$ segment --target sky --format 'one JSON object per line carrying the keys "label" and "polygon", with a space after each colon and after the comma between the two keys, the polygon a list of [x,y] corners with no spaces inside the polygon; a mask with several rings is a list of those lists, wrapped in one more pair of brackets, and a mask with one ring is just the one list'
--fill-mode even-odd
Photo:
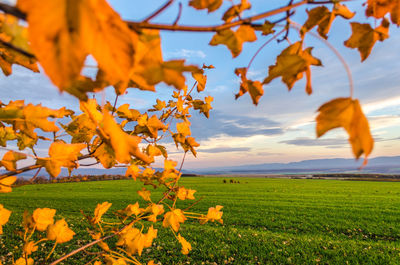
{"label": "sky", "polygon": [[[345,69],[339,59],[326,44],[313,37],[306,37],[306,45],[314,47],[313,55],[322,60],[323,67],[312,67],[313,94],[309,96],[304,92],[305,80],[297,82],[291,92],[278,78],[264,87],[264,95],[257,106],[253,105],[248,93],[235,101],[234,95],[239,91],[239,78],[233,74],[235,67],[245,67],[256,51],[268,39],[259,35],[256,42],[244,44],[243,53],[233,60],[229,50],[224,46],[209,46],[213,33],[203,33],[161,32],[163,54],[164,60],[184,58],[192,65],[213,64],[216,68],[209,71],[206,89],[200,96],[214,96],[209,120],[193,112],[192,123],[192,134],[200,144],[197,157],[189,156],[185,159],[185,169],[279,162],[292,162],[310,159],[329,158],[353,158],[351,148],[347,141],[348,137],[343,129],[336,129],[316,140],[315,123],[316,111],[320,105],[335,98],[349,96],[349,83]],[[343,42],[351,36],[350,25],[338,17],[334,22],[328,40],[338,51],[350,67],[354,83],[354,97],[359,99],[363,109],[368,118],[375,143],[374,149],[370,157],[400,155],[400,54],[396,50],[400,42],[400,30],[391,25],[390,38],[382,42],[377,42],[367,60],[361,64],[358,51],[344,47]],[[0,93],[2,102],[19,99],[53,108],[67,107],[79,111],[79,101],[68,94],[60,94],[45,75],[33,73],[15,65],[12,76],[6,77],[0,74]],[[110,0],[110,4],[125,20],[140,21],[148,16],[157,7],[163,5],[165,1],[152,0],[148,1]],[[288,46],[287,42],[278,43],[273,41],[258,54],[249,70],[248,76],[254,80],[262,80],[267,76],[268,66],[274,64],[277,55]],[[144,110],[151,107],[157,98],[167,100],[174,89],[160,84],[155,93],[130,89],[127,95],[120,97],[118,104],[130,103],[133,108]],[[197,11],[187,5],[187,1],[182,1],[183,7],[179,25],[220,25],[223,12],[231,5],[229,1],[225,1],[220,11],[208,14],[204,11]],[[268,0],[252,0],[253,8],[243,14],[244,18],[282,5],[284,1]],[[151,21],[171,24],[177,16],[179,1],[175,1],[166,11]],[[362,1],[354,1],[347,4],[357,11],[352,21],[375,23],[373,19],[366,19],[361,7]],[[171,141],[165,144],[170,152],[170,158],[180,161],[183,154],[182,150],[177,150]],[[301,24],[306,20],[304,8],[300,8],[292,19]],[[101,96],[110,101],[114,100],[113,90],[109,88]],[[298,41],[298,33],[291,29],[289,39],[293,42]],[[193,85],[193,80],[187,77],[188,86]],[[46,148],[41,148],[39,152],[46,153]],[[281,15],[270,19],[279,19]]]}

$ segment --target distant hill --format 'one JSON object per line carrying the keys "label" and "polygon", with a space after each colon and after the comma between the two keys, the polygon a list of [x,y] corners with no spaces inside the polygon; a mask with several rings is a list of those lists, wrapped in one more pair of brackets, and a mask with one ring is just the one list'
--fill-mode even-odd
{"label": "distant hill", "polygon": [[[218,167],[190,170],[183,170],[184,174],[241,174],[308,174],[312,173],[316,174],[321,173],[360,173],[358,169],[362,163],[362,158],[358,161],[351,159],[336,158],[334,159],[321,159],[305,160],[297,162],[283,163],[272,163],[254,164],[225,167]],[[364,173],[395,174],[400,174],[400,156],[393,156],[391,157],[378,157],[369,160],[368,164],[361,172]],[[110,169],[90,168],[81,167],[73,171],[73,175],[124,175],[127,168],[114,168]],[[34,171],[24,173],[19,176],[32,177],[36,172]],[[60,176],[68,176],[68,170],[63,168]],[[48,176],[47,171],[43,170],[38,174],[41,176]],[[0,173],[5,172],[3,169]]]}
{"label": "distant hill", "polygon": [[[218,167],[194,170],[194,172],[200,174],[281,174],[296,174],[319,173],[355,173],[359,172],[359,169],[362,164],[363,160],[356,161],[353,159],[333,158],[335,159],[321,159],[305,160],[297,162],[283,163],[271,163],[255,164],[225,167]],[[361,171],[364,173],[400,174],[400,156],[395,156],[391,157],[379,157],[368,160],[368,165]]]}

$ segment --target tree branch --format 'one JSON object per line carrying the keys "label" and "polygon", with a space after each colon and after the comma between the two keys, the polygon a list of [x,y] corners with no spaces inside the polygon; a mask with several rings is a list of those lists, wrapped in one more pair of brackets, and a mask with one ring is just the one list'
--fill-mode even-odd
{"label": "tree branch", "polygon": [[174,0],[170,0],[162,6],[152,14],[148,17],[141,22],[147,22],[149,21],[161,13],[169,6],[173,3]]}
{"label": "tree branch", "polygon": [[32,54],[24,50],[19,48],[8,42],[6,42],[0,39],[0,44],[15,51],[20,53],[29,58],[36,59],[36,57]]}
{"label": "tree branch", "polygon": [[139,28],[150,29],[154,29],[170,31],[208,32],[214,32],[219,31],[237,26],[244,24],[249,24],[253,21],[259,20],[268,17],[279,14],[308,3],[308,0],[303,0],[303,1],[290,5],[279,8],[269,11],[250,17],[238,21],[211,26],[190,26],[176,25],[156,24],[152,24],[145,22],[140,22],[126,21],[129,27],[134,30]]}
{"label": "tree branch", "polygon": [[26,14],[15,7],[4,3],[0,3],[0,10],[1,10],[5,13],[9,14],[21,19],[26,20]]}

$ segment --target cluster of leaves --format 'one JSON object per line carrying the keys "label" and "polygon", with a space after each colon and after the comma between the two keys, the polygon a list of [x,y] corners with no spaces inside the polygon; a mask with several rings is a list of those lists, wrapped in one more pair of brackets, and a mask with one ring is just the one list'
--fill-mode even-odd
{"label": "cluster of leaves", "polygon": [[[105,0],[70,1],[66,0],[18,0],[16,6],[1,4],[0,23],[0,67],[6,76],[12,74],[12,65],[17,64],[39,73],[38,63],[59,91],[74,95],[80,102],[80,113],[64,108],[56,110],[18,100],[0,104],[0,145],[6,149],[9,141],[16,141],[19,151],[8,150],[0,162],[9,172],[0,176],[0,192],[11,192],[16,174],[29,170],[44,168],[55,179],[64,167],[71,171],[77,168],[80,160],[93,159],[105,168],[123,165],[127,167],[126,175],[157,188],[165,188],[164,196],[154,203],[147,188],[138,192],[148,204],[140,209],[138,202],[114,213],[120,222],[108,223],[101,218],[112,205],[107,202],[97,205],[93,216],[87,216],[92,238],[103,250],[93,261],[98,265],[102,260],[109,264],[140,264],[138,258],[157,236],[157,231],[149,222],[159,222],[172,231],[182,246],[182,254],[188,254],[192,247],[179,232],[180,225],[188,218],[199,219],[201,224],[210,221],[222,221],[221,205],[209,209],[207,215],[198,214],[177,208],[177,200],[194,199],[194,191],[178,185],[181,174],[176,161],[170,160],[166,148],[160,142],[167,136],[186,153],[190,151],[195,157],[198,144],[191,134],[190,111],[196,110],[208,118],[213,99],[210,95],[202,99],[194,98],[192,91],[203,92],[207,79],[205,71],[214,67],[189,65],[183,60],[164,61],[159,30],[206,31],[216,32],[209,45],[226,45],[235,59],[241,53],[245,42],[253,42],[260,38],[269,38],[263,47],[284,32],[288,44],[278,56],[274,65],[269,66],[268,75],[262,80],[252,80],[246,76],[254,56],[248,66],[234,69],[241,81],[236,98],[248,93],[256,106],[264,93],[263,87],[278,77],[291,90],[296,82],[306,76],[306,93],[312,95],[311,66],[322,66],[322,61],[312,55],[312,47],[306,47],[305,36],[316,28],[321,39],[327,39],[332,25],[337,16],[350,21],[355,14],[339,1],[292,1],[286,6],[246,18],[241,14],[251,8],[251,3],[246,0],[235,3],[223,13],[221,25],[209,27],[197,26],[180,26],[177,21],[170,25],[153,24],[148,21],[168,7],[170,1],[143,22],[124,22]],[[353,99],[351,90],[351,97],[334,99],[320,106],[317,120],[317,137],[332,129],[342,127],[347,131],[355,158],[365,155],[365,163],[374,146],[368,123],[357,99]],[[22,257],[16,260],[14,264],[33,264],[31,254],[38,250],[38,242],[55,241],[50,257],[56,245],[72,240],[74,233],[63,219],[54,222],[55,210],[44,208],[24,215],[21,236],[25,244]],[[368,0],[366,4],[366,16],[381,20],[378,27],[351,21],[352,34],[344,46],[359,49],[362,61],[368,57],[375,43],[387,39],[390,24],[400,25],[398,0]],[[156,92],[156,85],[164,83],[176,89],[168,102],[157,99],[152,109],[142,112],[126,104],[117,106],[117,98],[131,88]],[[223,0],[192,0],[187,4],[195,9],[213,12],[223,7]],[[112,85],[116,95],[115,103],[98,104],[90,95],[101,91]],[[307,11],[309,17],[301,26],[290,19],[296,8],[304,4],[319,5]],[[34,150],[39,141],[49,142],[48,157],[39,157]],[[26,149],[32,150],[33,165],[17,169],[17,162],[27,158]],[[85,66],[88,56],[94,59],[97,71],[92,75],[85,74]],[[7,223],[11,212],[0,205],[0,228]],[[282,13],[287,14],[284,18],[274,22],[266,20],[259,24],[253,22]],[[157,157],[164,159],[164,168],[160,171],[151,168]],[[298,41],[290,42],[288,33],[291,28],[298,30]],[[190,91],[185,83],[188,73],[196,81]],[[113,247],[104,241],[113,235],[119,239]],[[283,26],[285,28],[277,33],[276,29]],[[58,118],[63,122],[56,124]]]}

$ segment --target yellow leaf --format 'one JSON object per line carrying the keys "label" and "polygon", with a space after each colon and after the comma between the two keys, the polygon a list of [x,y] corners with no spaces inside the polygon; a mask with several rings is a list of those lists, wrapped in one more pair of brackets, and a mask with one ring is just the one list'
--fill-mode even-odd
{"label": "yellow leaf", "polygon": [[338,98],[324,104],[318,109],[319,113],[316,119],[317,125],[316,127],[317,137],[324,135],[328,131],[335,128],[343,127],[349,135],[349,141],[352,146],[353,155],[358,159],[363,153],[365,156],[365,160],[364,164],[366,164],[366,158],[372,152],[374,142],[370,132],[368,121],[363,113],[360,105],[357,99],[354,100],[350,98]]}
{"label": "yellow leaf", "polygon": [[224,21],[229,22],[233,20],[235,18],[240,16],[243,11],[251,8],[251,4],[246,0],[241,0],[241,3],[237,5],[235,5],[229,8],[224,14],[222,18]]}
{"label": "yellow leaf", "polygon": [[244,94],[248,92],[249,92],[250,95],[252,99],[254,105],[257,105],[259,100],[263,94],[264,92],[261,82],[257,81],[248,80],[246,76],[247,70],[247,68],[236,68],[235,70],[235,74],[240,77],[241,77],[241,81],[239,93],[235,95],[236,99],[240,97]]}
{"label": "yellow leaf", "polygon": [[183,223],[186,219],[181,209],[175,209],[171,211],[166,213],[164,216],[163,225],[163,227],[170,227],[176,232],[178,231],[180,227],[180,223]]}
{"label": "yellow leaf", "polygon": [[237,57],[241,53],[243,44],[245,42],[252,42],[258,39],[257,38],[253,28],[250,26],[245,25],[241,25],[236,32],[232,31],[231,29],[227,29],[219,31],[215,34],[209,44],[215,46],[221,44],[226,45],[231,52],[233,57]]}
{"label": "yellow leaf", "polygon": [[219,205],[218,205],[214,208],[215,207],[210,207],[207,214],[204,218],[200,220],[200,223],[203,224],[209,221],[213,222],[216,221],[221,222],[219,223],[223,224],[223,220],[221,218],[223,214],[223,212],[219,211],[224,207]]}
{"label": "yellow leaf", "polygon": [[187,241],[186,240],[186,239],[179,234],[178,235],[178,239],[180,243],[182,246],[181,253],[185,255],[187,255],[192,249],[191,244]]}
{"label": "yellow leaf", "polygon": [[186,121],[188,122],[184,122],[178,123],[176,125],[178,133],[179,133],[185,136],[189,136],[191,135],[190,126],[190,122]]}
{"label": "yellow leaf", "polygon": [[22,258],[17,259],[13,265],[32,265],[34,264],[34,260],[32,258],[28,258],[26,261],[26,259],[21,257]]}
{"label": "yellow leaf", "polygon": [[138,175],[139,177],[139,172],[140,170],[138,166],[136,165],[130,165],[127,169],[126,174],[125,172],[125,176],[132,177],[135,181]]}
{"label": "yellow leaf", "polygon": [[113,149],[109,144],[105,143],[104,143],[97,147],[95,153],[94,151],[93,155],[96,159],[98,161],[102,164],[104,168],[112,168],[117,162],[116,163],[115,153]]}
{"label": "yellow leaf", "polygon": [[36,230],[41,231],[46,231],[47,227],[52,224],[54,223],[54,216],[56,212],[56,210],[55,209],[43,208],[38,208],[33,212],[32,219],[36,228]]}
{"label": "yellow leaf", "polygon": [[368,24],[362,24],[354,22],[351,23],[352,29],[352,34],[350,38],[344,42],[345,46],[352,48],[357,48],[360,53],[361,57],[361,61],[364,61],[369,55],[377,40],[382,41],[389,37],[389,22],[385,19],[383,19],[381,25],[374,29]]}
{"label": "yellow leaf", "polygon": [[150,118],[149,118],[146,125],[150,133],[150,136],[153,138],[157,138],[158,136],[158,130],[163,130],[164,132],[167,128],[166,125],[165,125],[160,121],[156,115],[154,115]]}
{"label": "yellow leaf", "polygon": [[395,0],[368,0],[367,3],[366,15],[368,16],[372,16],[379,19],[379,18],[383,18],[387,13],[391,13],[391,21],[398,26],[400,25],[400,15],[399,13],[400,5],[399,1]]}
{"label": "yellow leaf", "polygon": [[148,221],[155,222],[153,223],[157,222],[157,216],[162,214],[163,212],[164,214],[164,206],[159,204],[152,204],[151,206],[146,209],[147,210],[149,210],[150,209],[152,214],[147,217]]}
{"label": "yellow leaf", "polygon": [[107,256],[105,257],[106,265],[127,265],[127,264],[124,258],[119,258],[115,259],[109,256]]}
{"label": "yellow leaf", "polygon": [[3,234],[2,226],[6,224],[7,223],[12,212],[5,208],[4,207],[1,203],[0,205],[0,235]]}
{"label": "yellow leaf", "polygon": [[137,191],[138,195],[142,197],[143,199],[147,201],[151,201],[150,195],[151,197],[151,192],[145,188],[143,186],[142,190]]}
{"label": "yellow leaf", "polygon": [[207,76],[205,75],[203,70],[200,70],[202,71],[192,73],[192,77],[197,81],[197,91],[200,92],[204,90],[205,88],[206,83],[207,79]]}
{"label": "yellow leaf", "polygon": [[145,210],[141,208],[140,209],[138,201],[134,204],[129,204],[125,209],[118,211],[121,213],[125,214],[127,216],[135,215],[136,216],[140,214]]}
{"label": "yellow leaf", "polygon": [[112,203],[106,202],[101,203],[103,204],[98,204],[95,209],[94,212],[94,216],[92,220],[93,224],[96,224],[100,222],[101,218],[105,212],[107,212],[110,207],[111,207]]}
{"label": "yellow leaf", "polygon": [[222,4],[223,0],[191,0],[189,3],[189,5],[197,9],[208,9],[208,11],[209,13],[214,11],[218,9]]}
{"label": "yellow leaf", "polygon": [[27,156],[25,154],[17,152],[12,151],[8,151],[3,157],[1,161],[1,165],[5,167],[8,171],[11,171],[16,170],[16,162],[19,160],[26,159]]}
{"label": "yellow leaf", "polygon": [[125,245],[128,253],[133,254],[138,253],[139,256],[141,256],[144,246],[145,248],[146,242],[146,236],[140,232],[138,228],[133,228],[130,226],[126,226],[121,232],[119,236],[118,242],[115,244],[120,245]]}
{"label": "yellow leaf", "polygon": [[15,176],[10,176],[2,179],[0,179],[0,193],[8,193],[12,191],[11,185],[17,180],[17,177]]}
{"label": "yellow leaf", "polygon": [[38,249],[38,246],[34,244],[36,243],[33,241],[29,241],[24,244],[23,250],[26,255],[30,255]]}
{"label": "yellow leaf", "polygon": [[183,187],[179,187],[176,193],[176,195],[179,199],[183,200],[187,199],[191,199],[191,200],[195,199],[194,196],[193,196],[196,191],[197,190],[186,189]]}
{"label": "yellow leaf", "polygon": [[94,1],[88,0],[77,1],[61,0],[44,0],[39,2],[34,0],[18,0],[17,7],[27,14],[29,38],[33,52],[39,60],[45,71],[56,86],[64,90],[79,78],[85,59],[90,54],[95,58],[100,68],[107,73],[111,83],[116,83],[121,80],[126,81],[133,66],[135,44],[134,35],[116,12],[109,6],[105,0],[98,0]]}
{"label": "yellow leaf", "polygon": [[303,77],[303,72],[306,72],[307,83],[306,84],[306,91],[309,95],[312,91],[311,86],[311,76],[310,67],[311,65],[320,66],[322,65],[320,60],[316,58],[311,55],[312,48],[310,47],[303,50],[302,47],[302,42],[297,42],[284,49],[282,52],[277,58],[275,65],[269,67],[269,73],[268,77],[264,79],[263,84],[268,84],[274,79],[278,77],[282,77],[282,81],[286,84],[289,90],[293,87],[294,83],[299,80]]}
{"label": "yellow leaf", "polygon": [[138,145],[142,139],[137,136],[132,136],[124,132],[114,119],[109,113],[104,111],[103,114],[102,128],[109,138],[111,145],[115,152],[116,160],[122,163],[130,163],[132,155],[146,163],[150,163],[152,160],[150,157],[141,152]]}
{"label": "yellow leaf", "polygon": [[151,247],[153,241],[157,236],[157,234],[158,230],[153,228],[153,224],[148,230],[147,234],[145,234],[145,240],[144,247]]}
{"label": "yellow leaf", "polygon": [[126,119],[130,121],[135,121],[139,118],[140,114],[141,113],[137,110],[133,109],[129,109],[129,104],[122,104],[116,111],[118,117]]}
{"label": "yellow leaf", "polygon": [[67,242],[71,240],[75,234],[68,226],[68,225],[64,219],[60,219],[62,220],[58,220],[55,224],[50,224],[47,230],[47,239],[51,240],[55,240],[56,243],[63,243]]}

